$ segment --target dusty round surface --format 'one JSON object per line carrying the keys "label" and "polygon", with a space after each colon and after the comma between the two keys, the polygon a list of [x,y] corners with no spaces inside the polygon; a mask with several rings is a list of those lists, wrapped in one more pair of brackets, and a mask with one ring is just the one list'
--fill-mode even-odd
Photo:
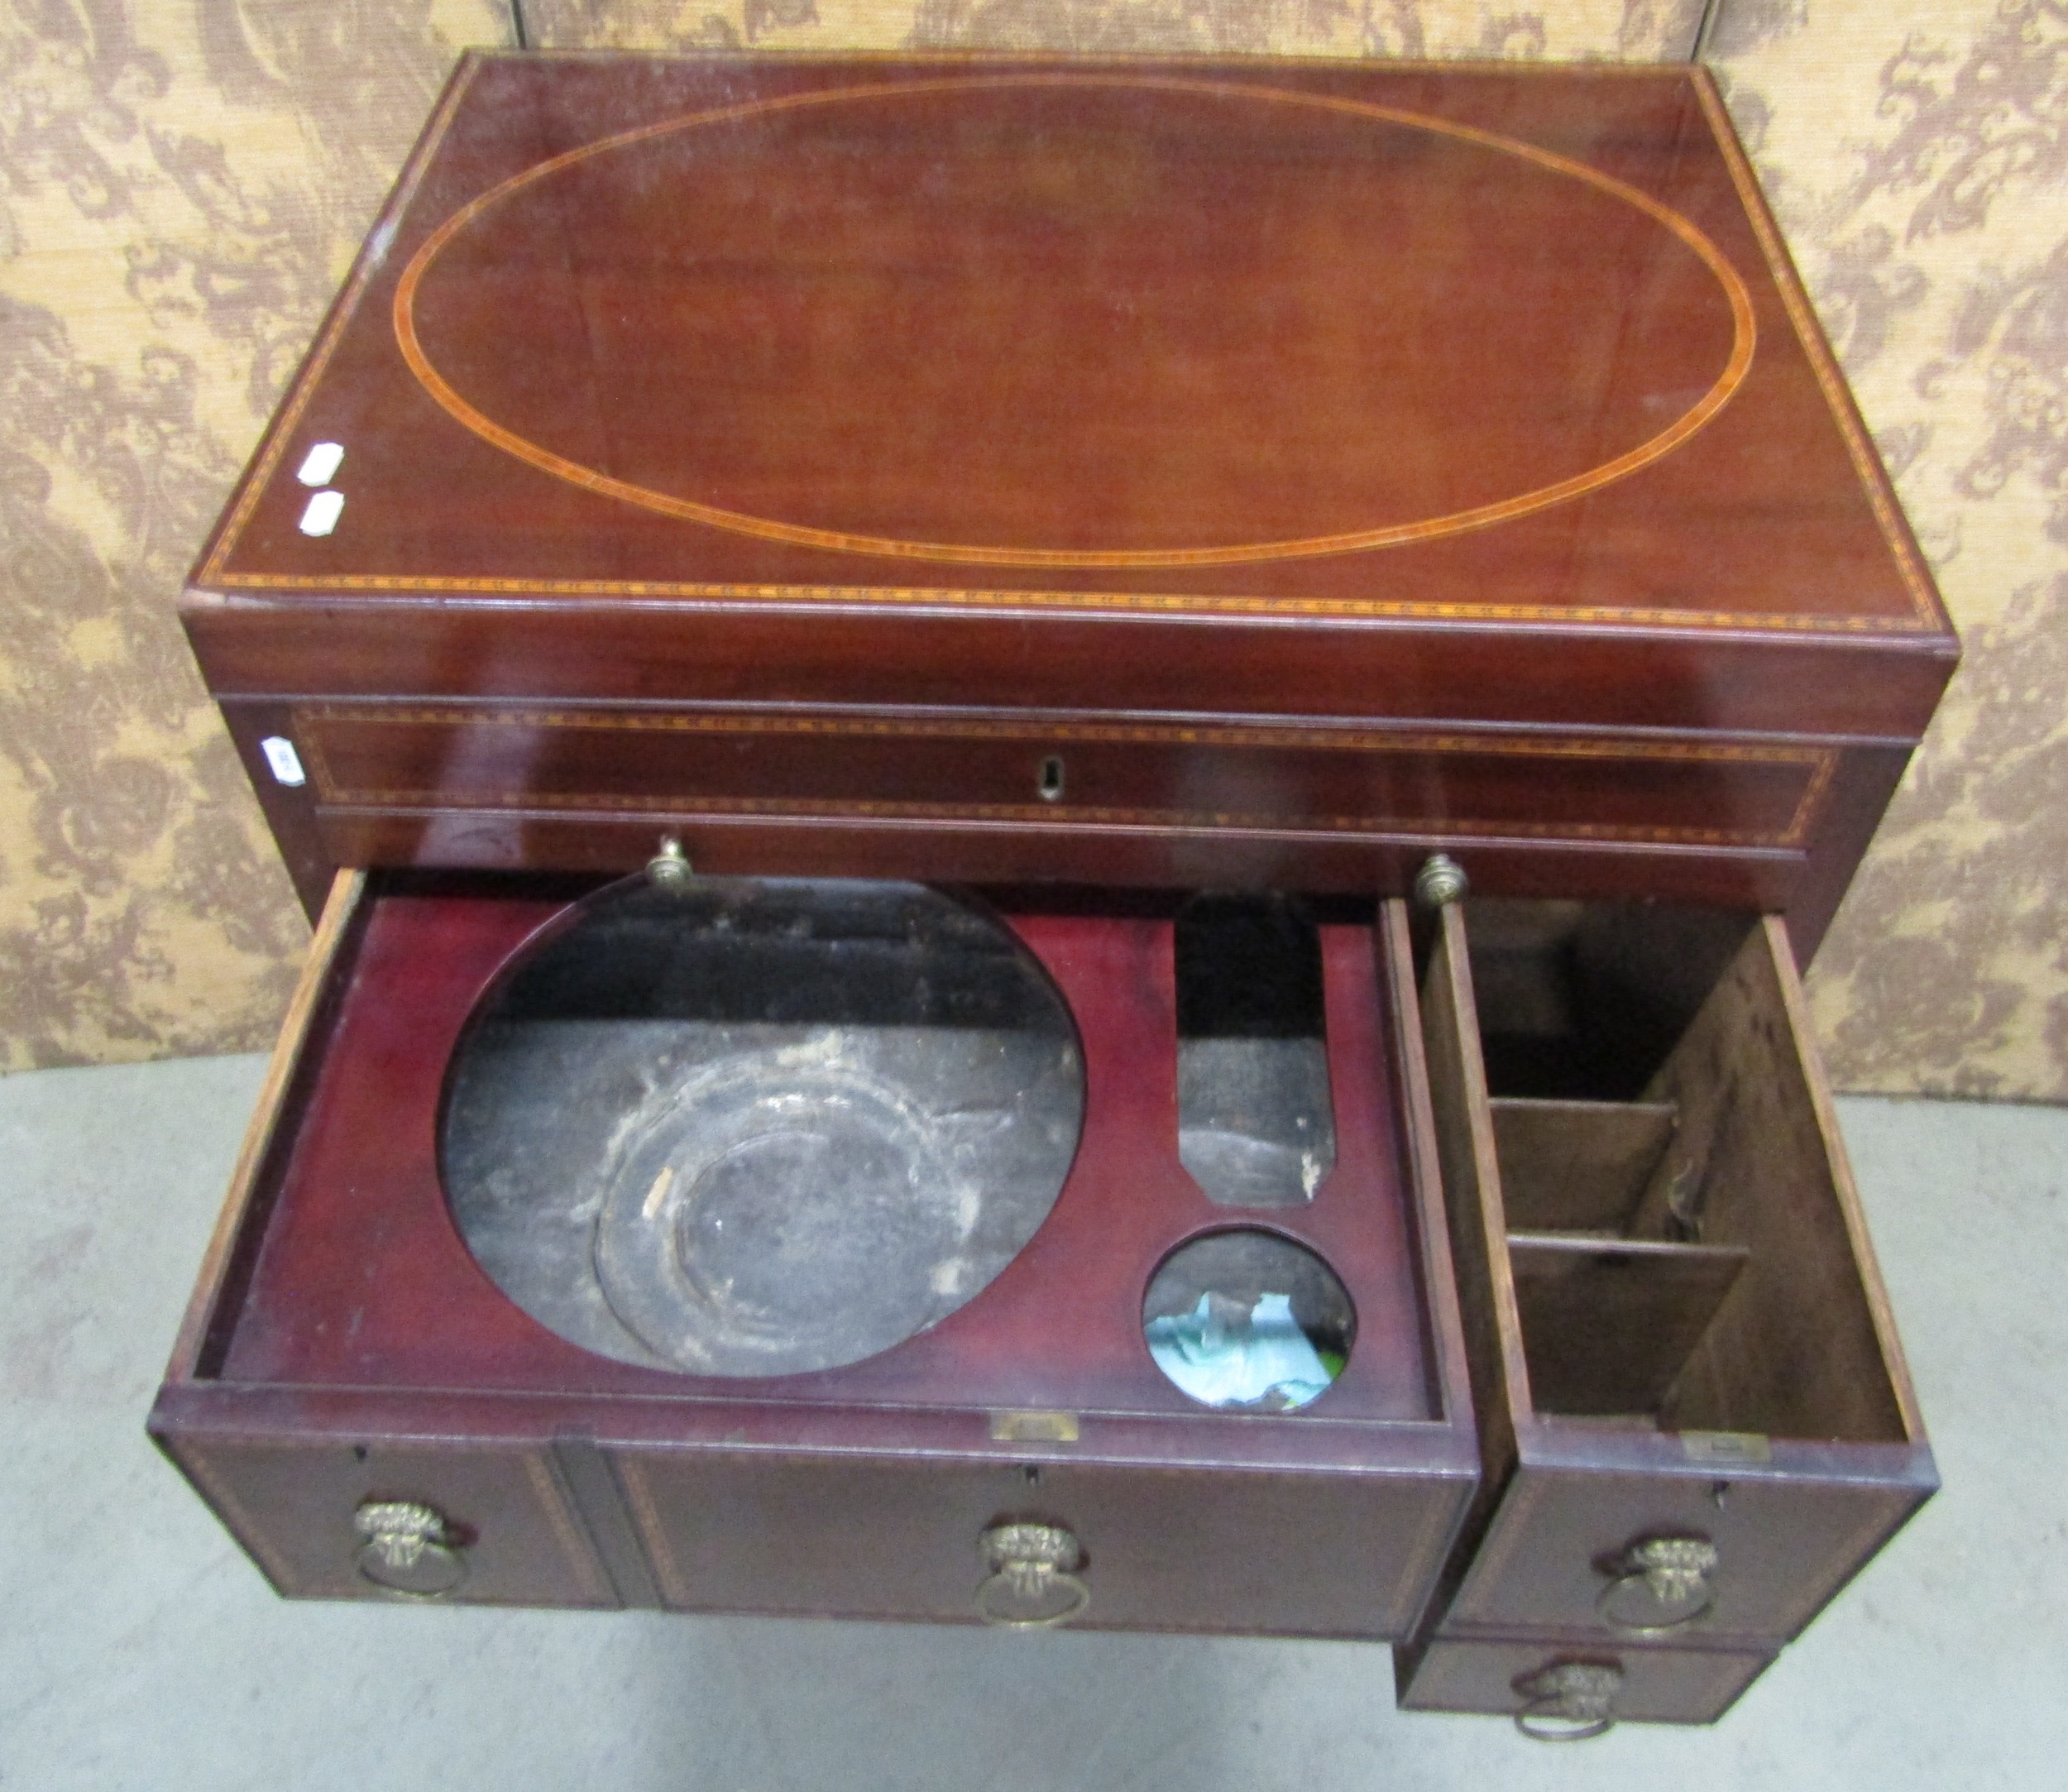
{"label": "dusty round surface", "polygon": [[1075,1152],[1083,1105],[1082,1065],[1068,1012],[1039,965],[1000,922],[911,884],[706,880],[682,893],[624,884],[588,901],[531,946],[489,992],[454,1057],[441,1143],[448,1203],[468,1247],[505,1294],[570,1342],[625,1360],[724,1377],[787,1375],[836,1367],[880,1352],[940,1321],[991,1282],[1052,1208]]}
{"label": "dusty round surface", "polygon": [[829,1070],[790,1071],[763,1059],[722,1067],[662,1095],[618,1157],[596,1231],[596,1267],[612,1310],[652,1349],[680,1363],[718,1373],[757,1373],[827,1366],[883,1349],[912,1334],[914,1315],[934,1315],[945,1297],[959,1297],[973,1269],[962,1253],[981,1204],[979,1191],[936,1151],[925,1117],[894,1087],[874,1078]]}

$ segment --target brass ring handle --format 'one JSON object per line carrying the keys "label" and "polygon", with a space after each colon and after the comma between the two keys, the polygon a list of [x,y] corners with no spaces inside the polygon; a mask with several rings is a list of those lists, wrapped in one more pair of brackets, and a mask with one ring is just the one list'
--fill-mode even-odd
{"label": "brass ring handle", "polygon": [[1589,1719],[1576,1718],[1550,1700],[1538,1700],[1525,1707],[1513,1716],[1515,1725],[1522,1735],[1540,1742],[1569,1742],[1591,1740],[1609,1732],[1616,1725],[1613,1715]]}
{"label": "brass ring handle", "polygon": [[999,1627],[1026,1630],[1060,1627],[1080,1615],[1090,1603],[1090,1590],[1077,1571],[1084,1566],[1084,1553],[1074,1534],[1063,1526],[1016,1521],[988,1528],[979,1538],[979,1554],[989,1571],[975,1590],[974,1608],[985,1622]]}
{"label": "brass ring handle", "polygon": [[1592,1662],[1556,1662],[1515,1683],[1517,1690],[1529,1695],[1529,1702],[1514,1714],[1514,1724],[1523,1735],[1543,1742],[1582,1742],[1603,1735],[1616,1726],[1613,1702],[1623,1679],[1622,1669],[1612,1664]]}
{"label": "brass ring handle", "polygon": [[394,1597],[424,1601],[448,1598],[464,1583],[469,1572],[462,1543],[457,1540],[445,1517],[435,1508],[414,1502],[367,1500],[354,1513],[353,1529],[364,1540],[354,1558],[359,1577]]}
{"label": "brass ring handle", "polygon": [[[1622,1571],[1611,1579],[1597,1599],[1596,1610],[1609,1627],[1633,1636],[1655,1636],[1683,1630],[1707,1615],[1713,1607],[1716,1591],[1710,1580],[1719,1563],[1716,1545],[1702,1537],[1675,1536],[1649,1538],[1632,1545],[1623,1556]],[[1638,1588],[1642,1588],[1643,1608],[1638,1605]]]}

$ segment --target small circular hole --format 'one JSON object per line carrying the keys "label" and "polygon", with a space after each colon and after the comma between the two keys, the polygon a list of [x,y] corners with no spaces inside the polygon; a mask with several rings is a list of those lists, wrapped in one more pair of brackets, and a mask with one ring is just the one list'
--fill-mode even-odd
{"label": "small circular hole", "polygon": [[1319,1255],[1288,1238],[1260,1228],[1235,1228],[1202,1235],[1176,1248],[1160,1266],[1144,1294],[1143,1329],[1151,1356],[1173,1384],[1200,1404],[1223,1410],[1281,1413],[1306,1406],[1328,1389],[1347,1364],[1356,1329],[1353,1307],[1341,1280]]}

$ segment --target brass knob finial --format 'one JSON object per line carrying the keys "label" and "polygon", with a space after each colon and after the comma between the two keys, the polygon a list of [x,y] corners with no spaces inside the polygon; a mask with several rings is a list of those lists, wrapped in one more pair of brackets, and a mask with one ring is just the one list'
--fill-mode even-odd
{"label": "brass knob finial", "polygon": [[649,860],[646,869],[649,877],[654,884],[667,888],[678,888],[687,884],[692,877],[692,868],[678,837],[671,834],[663,836],[655,855]]}
{"label": "brass knob finial", "polygon": [[1447,854],[1438,853],[1430,856],[1421,866],[1415,879],[1414,892],[1418,901],[1428,907],[1439,908],[1456,903],[1467,894],[1469,881],[1462,868]]}

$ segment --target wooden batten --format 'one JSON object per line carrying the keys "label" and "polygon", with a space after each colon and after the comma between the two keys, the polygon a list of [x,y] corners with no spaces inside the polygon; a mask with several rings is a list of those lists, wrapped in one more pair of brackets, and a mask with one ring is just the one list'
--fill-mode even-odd
{"label": "wooden batten", "polygon": [[1494,1098],[1491,1106],[1506,1219],[1514,1229],[1527,1231],[1629,1231],[1631,1218],[1677,1126],[1677,1114],[1670,1104]]}
{"label": "wooden batten", "polygon": [[347,869],[336,874],[273,1050],[256,1108],[244,1134],[225,1200],[174,1348],[165,1378],[170,1384],[189,1381],[195,1373],[247,1215],[256,1197],[313,1042],[320,1045],[315,1025],[328,991],[331,973],[361,907],[367,878],[363,870]]}
{"label": "wooden batten", "polygon": [[1655,1411],[1745,1267],[1750,1253],[1743,1246],[1693,1245],[1661,1241],[1511,1232],[1507,1241],[1534,1398],[1538,1411],[1567,1416],[1648,1414]]}
{"label": "wooden batten", "polygon": [[1479,1424],[1483,1477],[1476,1512],[1483,1511],[1497,1495],[1515,1461],[1515,1423],[1530,1410],[1530,1395],[1512,1273],[1504,1244],[1506,1228],[1497,1154],[1478,1039],[1474,997],[1463,917],[1454,906],[1439,914],[1434,941],[1422,980],[1422,1028],[1472,1394]]}

